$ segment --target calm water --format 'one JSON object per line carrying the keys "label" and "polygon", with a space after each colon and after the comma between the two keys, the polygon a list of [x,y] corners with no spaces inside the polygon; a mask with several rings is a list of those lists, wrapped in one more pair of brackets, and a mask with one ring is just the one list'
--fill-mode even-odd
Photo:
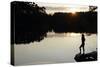
{"label": "calm water", "polygon": [[[20,45],[16,45],[14,46],[15,50],[15,65],[20,65],[35,64],[39,64],[50,63],[71,62],[75,62],[74,57],[78,52],[79,54],[79,47],[81,43],[81,34],[79,33],[75,34],[77,33],[68,33],[58,34],[52,33],[48,33],[48,34],[47,38],[43,38],[45,39],[40,42],[37,42],[31,43],[27,45],[22,44]],[[97,46],[97,35],[95,34],[91,34],[93,35],[87,36],[85,33],[86,43],[85,41],[86,46],[85,44],[85,49],[86,53],[91,52],[96,50]]]}

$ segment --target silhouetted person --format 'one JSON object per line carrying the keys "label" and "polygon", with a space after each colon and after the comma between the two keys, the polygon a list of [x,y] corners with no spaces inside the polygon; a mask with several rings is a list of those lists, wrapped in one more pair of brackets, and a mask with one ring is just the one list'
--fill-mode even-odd
{"label": "silhouetted person", "polygon": [[81,53],[81,47],[83,50],[83,55],[85,52],[85,47],[84,49],[85,43],[85,37],[83,33],[81,39],[82,43],[79,48],[80,50],[80,55]]}

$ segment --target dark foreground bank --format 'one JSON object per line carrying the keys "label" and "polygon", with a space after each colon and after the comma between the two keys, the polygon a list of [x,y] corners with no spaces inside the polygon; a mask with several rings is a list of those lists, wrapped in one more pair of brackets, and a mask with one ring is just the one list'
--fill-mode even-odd
{"label": "dark foreground bank", "polygon": [[76,54],[76,56],[74,58],[76,62],[89,61],[96,61],[97,59],[97,51],[94,51],[89,53],[83,54],[79,54],[81,53]]}

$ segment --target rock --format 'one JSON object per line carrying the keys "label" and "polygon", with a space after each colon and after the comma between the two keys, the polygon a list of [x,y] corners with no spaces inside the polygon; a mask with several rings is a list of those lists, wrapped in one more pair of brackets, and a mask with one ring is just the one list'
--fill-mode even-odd
{"label": "rock", "polygon": [[96,61],[97,59],[97,51],[94,51],[89,53],[83,54],[79,54],[81,53],[76,54],[76,56],[74,58],[76,62],[89,61]]}

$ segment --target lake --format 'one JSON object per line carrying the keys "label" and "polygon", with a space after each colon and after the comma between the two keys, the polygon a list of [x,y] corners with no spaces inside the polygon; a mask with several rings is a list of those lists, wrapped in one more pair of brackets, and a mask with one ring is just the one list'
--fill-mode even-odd
{"label": "lake", "polygon": [[[55,63],[60,63],[71,62],[75,62],[74,58],[77,53],[79,53],[79,47],[81,44],[81,34],[79,33],[60,33],[60,34],[58,33],[48,32],[47,35],[48,36],[39,42],[32,42],[28,44],[22,44],[18,45],[14,44],[15,58],[15,65],[21,65],[36,64],[40,64]],[[95,34],[91,34],[89,35],[85,34],[85,40],[86,38],[85,45],[85,52],[88,53],[94,51],[96,51],[97,45],[97,35]]]}

